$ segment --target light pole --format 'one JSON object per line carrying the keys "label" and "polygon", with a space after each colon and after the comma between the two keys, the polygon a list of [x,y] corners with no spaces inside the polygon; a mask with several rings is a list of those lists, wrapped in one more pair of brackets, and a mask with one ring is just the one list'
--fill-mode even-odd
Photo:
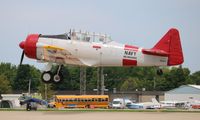
{"label": "light pole", "polygon": [[153,77],[154,81],[153,79],[154,85],[155,86],[153,86],[155,91],[156,87],[156,77]]}
{"label": "light pole", "polygon": [[47,84],[43,84],[45,85],[45,100],[47,100]]}
{"label": "light pole", "polygon": [[28,92],[29,97],[31,93],[31,79],[29,79]]}

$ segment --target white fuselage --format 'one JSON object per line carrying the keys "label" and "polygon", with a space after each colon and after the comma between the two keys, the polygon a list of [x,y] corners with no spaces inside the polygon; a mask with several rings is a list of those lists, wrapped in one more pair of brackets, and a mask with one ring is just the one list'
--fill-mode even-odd
{"label": "white fuselage", "polygon": [[[75,40],[66,40],[50,38],[39,38],[37,44],[37,49],[36,51],[37,59],[46,62],[53,62],[61,64],[81,65],[82,66],[135,66],[167,66],[168,57],[164,56],[159,56],[144,54],[142,52],[142,48],[140,48],[133,46],[121,44],[117,43],[113,41],[107,43],[99,42],[90,42]],[[64,50],[59,50],[45,49],[42,47],[46,45],[58,47],[63,49]]]}

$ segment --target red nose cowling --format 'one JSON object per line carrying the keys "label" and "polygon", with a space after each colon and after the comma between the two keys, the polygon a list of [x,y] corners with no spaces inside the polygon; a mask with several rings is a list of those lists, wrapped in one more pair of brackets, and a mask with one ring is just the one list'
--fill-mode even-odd
{"label": "red nose cowling", "polygon": [[39,34],[31,34],[29,35],[28,35],[25,41],[23,41],[19,44],[20,48],[24,50],[26,56],[30,58],[36,59],[36,43],[38,42]]}

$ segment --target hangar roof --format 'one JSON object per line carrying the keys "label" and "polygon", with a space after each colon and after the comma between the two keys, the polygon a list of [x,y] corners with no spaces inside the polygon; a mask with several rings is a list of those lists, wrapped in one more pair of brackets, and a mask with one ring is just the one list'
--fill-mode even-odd
{"label": "hangar roof", "polygon": [[198,89],[200,89],[200,85],[187,85]]}
{"label": "hangar roof", "polygon": [[200,94],[200,85],[183,85],[179,87],[166,92],[164,93],[167,94]]}

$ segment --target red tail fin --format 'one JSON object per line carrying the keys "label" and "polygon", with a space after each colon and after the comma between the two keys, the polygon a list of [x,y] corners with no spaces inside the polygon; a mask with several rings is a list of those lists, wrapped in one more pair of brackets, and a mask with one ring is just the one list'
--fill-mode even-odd
{"label": "red tail fin", "polygon": [[172,28],[172,29],[169,30],[162,38],[152,49],[162,50],[168,53],[169,54],[168,57],[168,64],[169,66],[182,64],[184,61],[182,49],[181,44],[179,33],[177,29]]}

